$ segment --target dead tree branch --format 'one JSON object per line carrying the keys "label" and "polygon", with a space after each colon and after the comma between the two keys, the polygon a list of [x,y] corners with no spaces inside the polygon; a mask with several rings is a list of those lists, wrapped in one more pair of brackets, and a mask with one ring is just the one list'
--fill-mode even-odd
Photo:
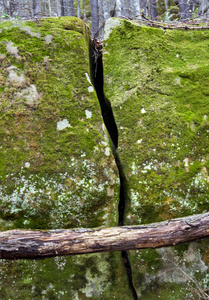
{"label": "dead tree branch", "polygon": [[170,246],[193,241],[209,236],[209,213],[205,213],[188,217],[180,218],[152,224],[135,226],[129,226],[106,228],[86,229],[60,230],[52,230],[46,231],[34,230],[13,230],[0,232],[0,259],[22,259],[43,258],[55,256],[83,254],[99,252],[118,251],[134,249],[153,248]]}

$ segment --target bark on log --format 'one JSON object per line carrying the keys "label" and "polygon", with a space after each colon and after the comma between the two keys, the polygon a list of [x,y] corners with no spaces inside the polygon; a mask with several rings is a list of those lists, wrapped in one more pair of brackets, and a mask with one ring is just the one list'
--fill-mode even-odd
{"label": "bark on log", "polygon": [[46,231],[34,230],[13,230],[0,232],[0,259],[18,259],[43,258],[55,256],[83,254],[90,253],[100,252],[129,250],[134,249],[153,248],[170,246],[193,241],[209,236],[209,213],[205,213],[188,217],[170,220],[163,222],[145,225],[116,227],[108,228],[84,229],[62,230],[52,230]]}

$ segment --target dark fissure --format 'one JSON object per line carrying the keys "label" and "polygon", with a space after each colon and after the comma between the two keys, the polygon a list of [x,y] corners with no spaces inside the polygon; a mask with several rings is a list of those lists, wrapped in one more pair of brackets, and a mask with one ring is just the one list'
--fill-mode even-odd
{"label": "dark fissure", "polygon": [[114,153],[118,146],[118,133],[117,126],[115,122],[110,102],[109,101],[104,94],[103,83],[103,73],[102,50],[96,48],[96,41],[94,41],[91,45],[90,51],[91,73],[92,80],[97,94],[98,99],[100,104],[102,116],[106,127],[111,139],[112,143]]}
{"label": "dark fissure", "polygon": [[[116,123],[114,117],[110,102],[104,94],[104,81],[103,72],[102,49],[102,45],[95,39],[93,39],[90,44],[90,54],[91,76],[92,82],[95,88],[100,105],[103,120],[109,134],[112,144],[112,149],[116,164],[118,169],[120,181],[120,195],[118,207],[118,226],[124,226],[124,221],[126,208],[128,204],[128,197],[126,191],[126,180],[119,158],[117,154],[118,140],[118,131]],[[122,251],[121,253],[123,262],[126,272],[128,278],[129,286],[131,290],[134,300],[137,300],[138,298],[133,282],[132,275],[132,269],[128,253],[128,251]]]}

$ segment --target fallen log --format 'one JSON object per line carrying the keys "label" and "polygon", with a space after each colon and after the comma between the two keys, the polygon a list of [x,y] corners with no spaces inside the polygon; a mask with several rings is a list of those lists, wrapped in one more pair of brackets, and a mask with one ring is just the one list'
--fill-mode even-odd
{"label": "fallen log", "polygon": [[144,225],[115,227],[106,228],[86,229],[82,228],[69,230],[51,230],[47,231],[37,230],[12,230],[0,232],[0,259],[33,259],[57,256],[83,254],[101,252],[118,251],[148,248],[155,248],[176,245],[193,241],[209,236],[209,213],[206,213],[182,218],[174,219],[158,223]]}

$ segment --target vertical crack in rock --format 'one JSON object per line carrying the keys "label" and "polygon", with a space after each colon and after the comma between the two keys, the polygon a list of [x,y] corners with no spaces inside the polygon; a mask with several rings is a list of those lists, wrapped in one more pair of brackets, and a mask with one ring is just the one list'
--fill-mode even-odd
{"label": "vertical crack in rock", "polygon": [[97,95],[100,105],[103,119],[108,132],[112,141],[113,153],[114,154],[118,146],[118,130],[114,118],[110,102],[106,97],[104,94],[103,83],[103,70],[102,53],[102,49],[100,45],[98,44],[96,40],[93,40],[93,41],[90,46],[90,53],[91,71],[91,75],[92,79]]}
{"label": "vertical crack in rock", "polygon": [[[113,153],[118,170],[119,174],[120,182],[120,197],[118,207],[118,211],[119,217],[118,222],[118,226],[123,226],[126,208],[128,204],[128,198],[126,190],[126,179],[118,156],[116,151],[118,146],[118,131],[116,123],[114,117],[110,102],[104,94],[104,87],[103,72],[102,49],[102,43],[94,38],[90,44],[90,51],[91,77],[93,84],[95,88],[100,105],[103,119],[111,140]],[[134,300],[138,299],[137,293],[133,283],[132,274],[132,270],[131,263],[129,258],[128,251],[121,251],[124,266],[126,270],[127,275],[129,284]]]}

